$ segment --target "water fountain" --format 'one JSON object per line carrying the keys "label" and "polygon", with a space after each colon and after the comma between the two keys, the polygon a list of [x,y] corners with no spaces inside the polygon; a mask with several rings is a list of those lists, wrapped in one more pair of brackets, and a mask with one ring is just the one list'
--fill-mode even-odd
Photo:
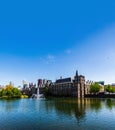
{"label": "water fountain", "polygon": [[42,98],[44,98],[44,95],[39,93],[39,88],[38,86],[37,93],[37,99]]}
{"label": "water fountain", "polygon": [[40,94],[39,91],[39,86],[37,89],[37,94],[33,93],[35,94],[32,94],[31,98],[36,98],[37,99],[44,98],[44,94]]}

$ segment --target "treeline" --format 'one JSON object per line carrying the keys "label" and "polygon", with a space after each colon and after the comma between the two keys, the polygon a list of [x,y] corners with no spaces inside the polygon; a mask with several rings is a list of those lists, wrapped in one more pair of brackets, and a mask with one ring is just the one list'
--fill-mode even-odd
{"label": "treeline", "polygon": [[[99,93],[102,88],[102,86],[100,84],[96,83],[95,83],[91,85],[90,88],[90,93],[96,94]],[[105,87],[104,85],[104,90],[109,93],[115,93],[115,88],[110,85],[106,85]]]}
{"label": "treeline", "polygon": [[115,88],[110,85],[109,85],[105,86],[105,88],[106,92],[113,93],[115,93]]}
{"label": "treeline", "polygon": [[6,87],[1,90],[0,93],[0,97],[3,98],[21,98],[22,94],[20,90],[17,90],[19,89],[10,85],[6,85]]}

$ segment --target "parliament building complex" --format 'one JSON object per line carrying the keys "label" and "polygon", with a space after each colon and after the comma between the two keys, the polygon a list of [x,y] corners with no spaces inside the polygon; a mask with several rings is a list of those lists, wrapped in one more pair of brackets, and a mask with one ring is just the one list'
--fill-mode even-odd
{"label": "parliament building complex", "polygon": [[[46,85],[48,88],[48,92],[49,90],[50,95],[55,96],[64,96],[73,97],[82,98],[86,95],[90,93],[89,92],[90,86],[92,82],[86,82],[85,80],[85,76],[81,75],[78,75],[78,71],[76,71],[76,73],[73,79],[71,77],[67,78],[61,78],[57,80],[53,83],[49,81],[45,83],[48,85]],[[39,89],[43,92],[44,85],[40,85],[42,84],[42,82],[39,78],[38,83],[38,85]]]}

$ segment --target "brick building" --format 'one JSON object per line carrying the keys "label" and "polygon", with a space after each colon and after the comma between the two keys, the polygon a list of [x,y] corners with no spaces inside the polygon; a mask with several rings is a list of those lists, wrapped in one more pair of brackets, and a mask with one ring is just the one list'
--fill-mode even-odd
{"label": "brick building", "polygon": [[73,80],[71,77],[67,78],[61,78],[57,80],[56,81],[56,82],[50,85],[49,86],[49,91],[51,95],[56,96],[71,96],[81,98],[83,98],[85,94],[85,77],[82,75],[78,75],[78,71],[77,70],[74,78]]}

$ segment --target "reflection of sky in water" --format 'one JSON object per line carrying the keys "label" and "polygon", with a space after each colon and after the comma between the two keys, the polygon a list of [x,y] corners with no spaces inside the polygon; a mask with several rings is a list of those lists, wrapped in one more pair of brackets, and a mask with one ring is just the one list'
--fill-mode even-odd
{"label": "reflection of sky in water", "polygon": [[2,129],[9,130],[19,130],[17,129],[30,130],[42,129],[44,130],[48,129],[53,130],[65,129],[70,130],[70,129],[74,130],[79,129],[91,130],[104,129],[115,129],[114,121],[115,119],[115,100],[113,99],[84,99],[82,100],[72,99],[66,98],[68,99],[51,99],[43,100],[29,99],[13,100],[15,101],[9,100],[11,101],[4,100],[0,100],[0,130],[4,130]]}

